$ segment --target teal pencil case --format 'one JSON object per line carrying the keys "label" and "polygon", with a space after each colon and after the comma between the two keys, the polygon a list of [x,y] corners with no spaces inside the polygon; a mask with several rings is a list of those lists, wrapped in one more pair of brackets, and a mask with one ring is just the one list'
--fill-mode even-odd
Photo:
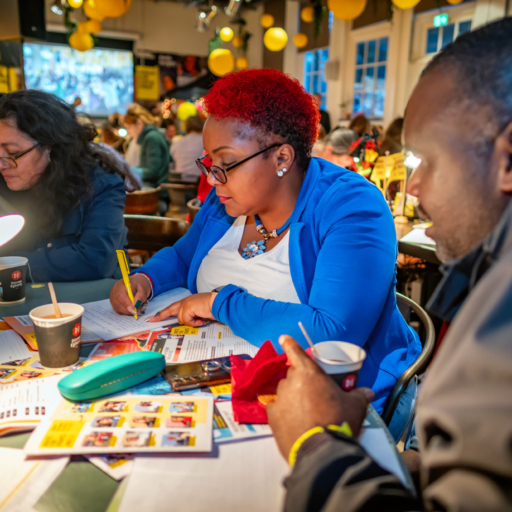
{"label": "teal pencil case", "polygon": [[116,393],[137,385],[159,374],[165,368],[165,358],[161,353],[142,351],[144,352],[134,352],[109,358],[87,366],[74,372],[59,381],[58,386],[60,392],[67,399],[75,401],[90,400]]}

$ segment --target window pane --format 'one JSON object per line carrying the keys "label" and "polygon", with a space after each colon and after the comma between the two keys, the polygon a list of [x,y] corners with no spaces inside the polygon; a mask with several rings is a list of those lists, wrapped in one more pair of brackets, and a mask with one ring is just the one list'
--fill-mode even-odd
{"label": "window pane", "polygon": [[360,112],[361,110],[361,94],[359,93],[355,93],[357,94],[354,94],[353,113],[355,114]]}
{"label": "window pane", "polygon": [[306,73],[310,73],[312,70],[313,56],[312,52],[307,52],[305,58],[305,71]]}
{"label": "window pane", "polygon": [[360,90],[362,87],[362,83],[363,69],[361,68],[357,68],[355,74],[355,78],[354,89],[356,90]]}
{"label": "window pane", "polygon": [[372,92],[374,88],[374,74],[375,68],[371,67],[366,69],[364,84],[365,91],[370,92]]}
{"label": "window pane", "polygon": [[385,89],[386,68],[386,66],[379,66],[377,69],[377,88],[380,89]]}
{"label": "window pane", "polygon": [[313,77],[313,93],[315,93],[319,92],[319,78],[317,74],[316,73]]}
{"label": "window pane", "polygon": [[326,108],[326,95],[324,95],[326,94],[322,95],[321,103],[321,107],[319,107],[323,110],[327,109]]}
{"label": "window pane", "polygon": [[428,29],[427,33],[427,37],[426,52],[428,54],[432,53],[436,53],[438,50],[439,28],[435,27],[437,28],[432,28]]}
{"label": "window pane", "polygon": [[444,49],[447,45],[453,41],[454,37],[455,26],[454,24],[450,24],[443,27],[442,38],[442,42],[441,49]]}
{"label": "window pane", "polygon": [[322,52],[322,59],[324,62],[328,60],[329,56],[329,51],[328,49],[324,49]]}
{"label": "window pane", "polygon": [[368,44],[368,50],[367,63],[374,63],[375,61],[376,45],[376,41],[369,41]]}
{"label": "window pane", "polygon": [[384,107],[385,91],[381,90],[383,91],[376,91],[375,93],[374,104],[374,111],[373,113],[375,117],[383,117],[384,115]]}
{"label": "window pane", "polygon": [[373,114],[373,95],[372,93],[368,93],[364,95],[363,101],[362,110],[366,116],[372,116]]}
{"label": "window pane", "polygon": [[317,51],[315,52],[314,53],[314,71],[318,71],[320,69],[319,58],[319,52]]}
{"label": "window pane", "polygon": [[327,84],[323,76],[322,75],[321,86],[321,92],[324,96],[327,91]]}
{"label": "window pane", "polygon": [[471,27],[472,23],[471,21],[463,21],[465,22],[460,22],[459,25],[458,35],[464,34],[465,33],[471,31]]}
{"label": "window pane", "polygon": [[378,61],[381,62],[385,62],[387,59],[388,39],[389,38],[381,38],[379,42],[379,54]]}
{"label": "window pane", "polygon": [[360,43],[358,43],[357,48],[356,61],[356,65],[360,65],[364,63],[364,43],[362,42]]}
{"label": "window pane", "polygon": [[305,89],[310,93],[312,93],[311,88],[311,80],[309,75],[306,75],[305,80]]}

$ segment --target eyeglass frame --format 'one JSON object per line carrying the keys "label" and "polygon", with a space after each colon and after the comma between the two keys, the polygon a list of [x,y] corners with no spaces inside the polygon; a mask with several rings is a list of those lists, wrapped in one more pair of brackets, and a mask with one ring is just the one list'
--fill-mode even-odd
{"label": "eyeglass frame", "polygon": [[14,168],[18,168],[17,160],[23,156],[27,154],[38,146],[40,145],[40,143],[36,143],[35,145],[28,149],[20,152],[14,155],[15,156],[0,157],[0,161],[5,160],[12,161],[14,164]]}
{"label": "eyeglass frame", "polygon": [[219,170],[226,180],[224,181],[219,180],[215,174],[213,174],[214,178],[222,184],[227,184],[227,178],[226,173],[239,166],[245,163],[251,159],[261,154],[270,149],[284,145],[281,143],[276,143],[270,146],[269,146],[246,158],[239,162],[237,162],[224,169],[218,166],[212,165],[208,167],[203,163],[203,159],[209,156],[208,154],[201,157],[196,160],[196,163],[203,175],[207,177],[211,172],[212,167]]}

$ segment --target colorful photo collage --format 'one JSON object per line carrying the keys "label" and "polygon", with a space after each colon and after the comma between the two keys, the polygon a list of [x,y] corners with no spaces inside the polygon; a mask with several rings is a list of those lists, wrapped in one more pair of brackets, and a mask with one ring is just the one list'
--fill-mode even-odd
{"label": "colorful photo collage", "polygon": [[152,395],[122,395],[114,399],[75,403],[64,400],[50,418],[39,425],[25,448],[27,454],[121,453],[183,451],[204,452],[211,452],[213,421],[213,398],[205,397],[182,396],[156,397]]}

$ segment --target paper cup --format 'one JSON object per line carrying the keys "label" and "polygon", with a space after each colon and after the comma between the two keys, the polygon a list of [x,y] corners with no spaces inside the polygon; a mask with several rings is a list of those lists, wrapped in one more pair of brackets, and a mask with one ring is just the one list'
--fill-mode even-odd
{"label": "paper cup", "polygon": [[62,318],[43,318],[55,314],[54,308],[52,304],[41,306],[32,310],[29,314],[33,322],[41,363],[44,367],[53,368],[63,368],[74,364],[78,361],[79,356],[81,333],[81,322],[84,309],[82,306],[70,303],[59,303],[59,307],[62,315],[69,315]]}
{"label": "paper cup", "polygon": [[365,350],[358,346],[347,342],[335,341],[325,341],[314,345],[316,354],[312,352],[311,348],[307,348],[307,352],[315,361],[343,390],[348,391],[356,387],[359,373],[366,356]]}
{"label": "paper cup", "polygon": [[25,300],[25,292],[26,274],[28,259],[23,257],[2,257],[0,260],[0,304],[9,304],[21,302]]}

